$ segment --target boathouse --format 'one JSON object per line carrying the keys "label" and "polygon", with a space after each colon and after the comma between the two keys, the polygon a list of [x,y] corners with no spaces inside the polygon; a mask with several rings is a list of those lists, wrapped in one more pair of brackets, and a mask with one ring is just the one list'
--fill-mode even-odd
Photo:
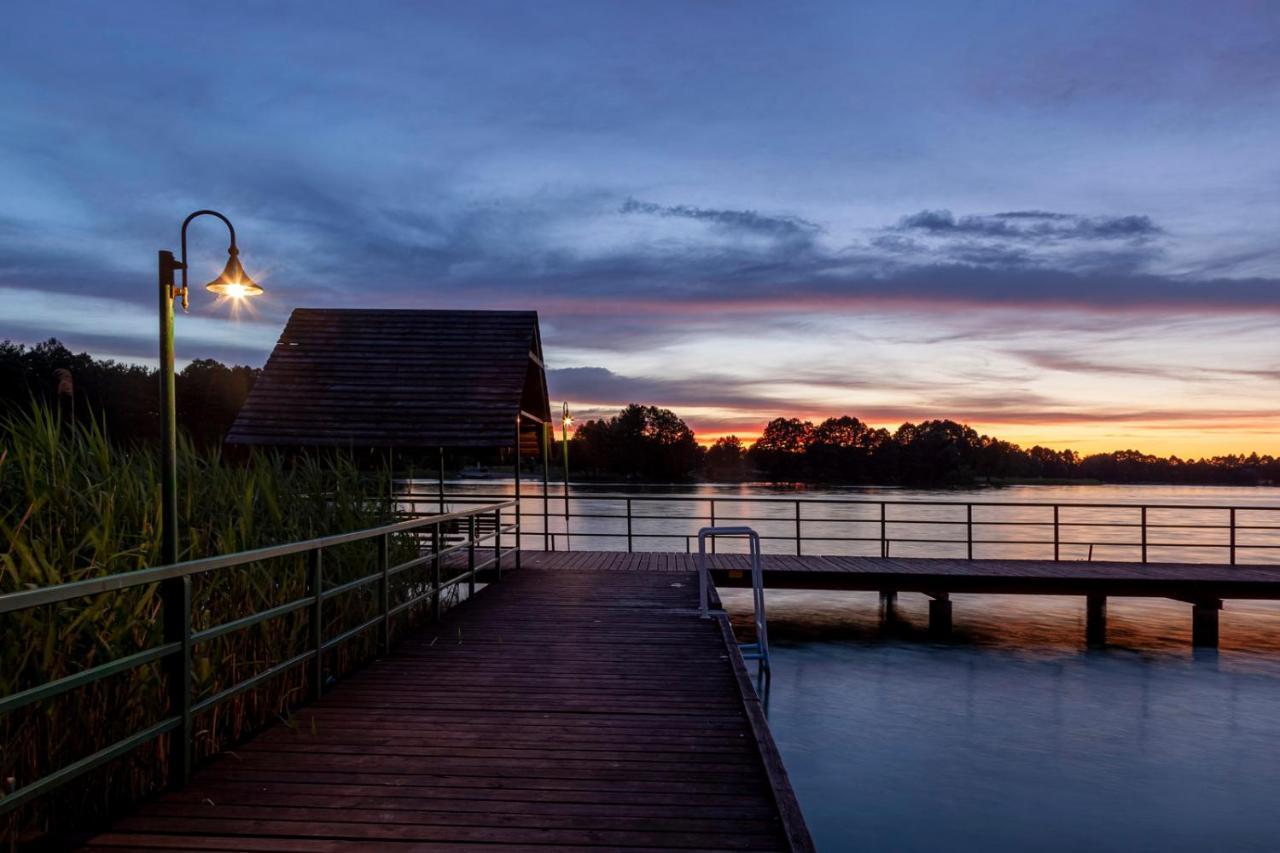
{"label": "boathouse", "polygon": [[550,412],[537,312],[531,311],[318,309],[295,309],[226,439],[228,444],[303,448],[326,447],[404,450],[450,449],[515,451],[516,457],[538,453]]}

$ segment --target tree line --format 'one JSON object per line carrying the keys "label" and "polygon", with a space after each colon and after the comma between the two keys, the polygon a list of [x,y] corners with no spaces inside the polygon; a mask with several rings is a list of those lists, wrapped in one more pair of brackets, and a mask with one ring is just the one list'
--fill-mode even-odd
{"label": "tree line", "polygon": [[570,443],[570,469],[587,478],[669,481],[703,478],[718,481],[754,481],[925,486],[951,486],[1028,481],[1094,481],[1112,483],[1153,483],[1253,485],[1280,482],[1280,459],[1267,455],[1228,455],[1194,460],[1150,455],[1132,449],[1087,455],[1039,446],[1028,448],[977,432],[972,427],[946,419],[903,424],[895,430],[873,427],[852,416],[832,417],[817,424],[795,418],[776,418],[768,423],[759,438],[749,445],[737,436],[722,437],[709,447],[701,448],[689,426],[670,410],[632,404],[613,417],[585,422]]}
{"label": "tree line", "polygon": [[[47,404],[69,420],[94,419],[103,424],[109,437],[116,443],[159,441],[159,385],[157,369],[109,360],[98,360],[86,353],[73,353],[54,338],[31,347],[5,340],[0,346],[0,409],[29,407],[33,401]],[[188,364],[175,378],[178,424],[201,449],[220,446],[261,369],[245,366],[228,367],[213,359],[199,359]]]}
{"label": "tree line", "polygon": [[[693,480],[797,482],[929,486],[1031,481],[1096,481],[1112,483],[1265,484],[1280,482],[1280,460],[1270,455],[1228,455],[1194,460],[1150,455],[1133,450],[1086,455],[1038,446],[1023,448],[948,419],[903,424],[893,431],[870,426],[853,416],[831,417],[817,424],[796,418],[776,418],[768,423],[759,438],[750,444],[735,436],[722,437],[708,448],[699,445],[693,430],[673,411],[655,406],[632,404],[610,417],[585,421],[571,438],[569,458],[573,476],[586,479],[674,482]],[[159,431],[157,370],[71,352],[54,338],[33,347],[6,341],[0,344],[0,409],[41,401],[59,410],[66,419],[97,418],[114,442],[157,441]],[[200,448],[219,447],[260,372],[260,368],[224,365],[212,358],[193,361],[176,376],[178,424]]]}

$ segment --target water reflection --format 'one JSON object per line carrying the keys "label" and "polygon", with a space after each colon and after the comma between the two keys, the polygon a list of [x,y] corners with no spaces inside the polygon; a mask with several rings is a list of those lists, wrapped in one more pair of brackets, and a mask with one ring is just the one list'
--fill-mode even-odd
{"label": "water reflection", "polygon": [[[1111,646],[1102,651],[1084,649],[1084,605],[1078,600],[999,596],[955,596],[955,643],[928,644],[926,598],[902,593],[889,619],[876,595],[777,592],[770,595],[773,672],[769,693],[769,721],[819,848],[917,850],[1275,850],[1280,826],[1273,800],[1280,769],[1273,760],[1280,721],[1280,609],[1267,603],[1230,604],[1223,617],[1223,652],[1205,662],[1189,650],[1188,606],[1164,601],[1116,601],[1109,614]],[[723,594],[736,622],[749,622],[750,599],[737,590]]]}

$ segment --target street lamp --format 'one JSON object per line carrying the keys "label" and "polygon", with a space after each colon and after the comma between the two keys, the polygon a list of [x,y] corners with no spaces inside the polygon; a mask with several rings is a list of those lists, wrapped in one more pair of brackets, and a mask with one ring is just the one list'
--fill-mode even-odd
{"label": "street lamp", "polygon": [[567,431],[572,422],[567,400],[562,405],[562,453],[564,484],[564,508],[566,551],[570,549],[570,522],[568,440]]}
{"label": "street lamp", "polygon": [[[162,434],[162,557],[165,564],[176,563],[178,558],[176,447],[176,414],[174,360],[174,300],[180,297],[184,313],[188,307],[187,228],[195,218],[205,215],[214,216],[226,224],[230,233],[229,258],[223,271],[217,278],[205,285],[206,289],[220,297],[235,299],[260,295],[264,290],[246,274],[240,262],[234,227],[227,217],[213,210],[197,210],[184,219],[180,232],[181,260],[177,260],[171,251],[159,251],[159,331],[160,399]],[[181,287],[175,285],[175,271],[181,271]]]}

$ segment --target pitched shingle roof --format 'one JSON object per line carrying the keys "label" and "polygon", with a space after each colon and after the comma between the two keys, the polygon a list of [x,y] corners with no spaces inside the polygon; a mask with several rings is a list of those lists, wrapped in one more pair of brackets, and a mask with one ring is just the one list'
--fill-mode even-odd
{"label": "pitched shingle roof", "polygon": [[228,444],[382,447],[510,447],[514,443],[516,419],[522,409],[540,420],[550,419],[536,311],[514,311],[298,309],[293,312],[273,352],[228,435]]}

